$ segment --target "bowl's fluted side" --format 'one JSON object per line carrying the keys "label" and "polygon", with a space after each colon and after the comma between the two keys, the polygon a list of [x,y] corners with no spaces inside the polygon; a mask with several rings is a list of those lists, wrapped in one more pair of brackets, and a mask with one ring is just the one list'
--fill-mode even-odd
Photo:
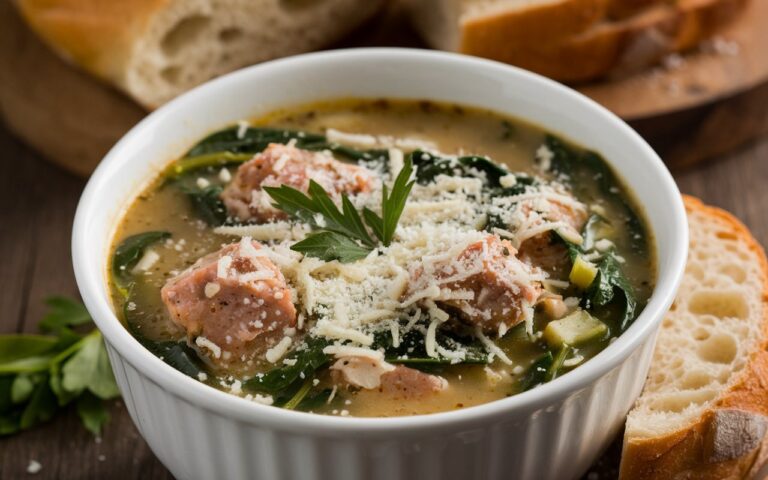
{"label": "bowl's fluted side", "polygon": [[114,372],[131,416],[152,449],[168,469],[179,479],[313,480],[318,479],[351,480],[467,480],[471,479],[566,480],[580,477],[618,431],[641,388],[646,376],[654,343],[651,336],[629,358],[588,387],[575,392],[561,401],[541,406],[534,410],[512,412],[488,422],[449,433],[439,431],[418,435],[398,431],[398,438],[366,438],[365,433],[340,435],[332,432],[322,435],[283,431],[231,419],[181,398],[142,374],[107,344]]}

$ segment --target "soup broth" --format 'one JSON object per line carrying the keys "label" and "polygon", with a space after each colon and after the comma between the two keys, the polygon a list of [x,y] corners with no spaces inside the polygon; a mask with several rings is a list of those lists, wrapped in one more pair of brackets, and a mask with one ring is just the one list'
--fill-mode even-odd
{"label": "soup broth", "polygon": [[[148,349],[175,368],[208,385],[257,402],[323,414],[379,417],[421,414],[460,409],[514,395],[554,379],[589,361],[625,330],[641,312],[653,288],[655,274],[653,241],[635,201],[599,156],[519,120],[476,109],[424,101],[346,100],[283,110],[233,126],[203,140],[153,182],[128,207],[114,237],[110,282],[115,307],[130,331]],[[338,207],[345,192],[351,201],[337,211],[344,219],[290,207],[286,195],[307,191],[305,174],[323,188]],[[385,211],[381,183],[391,198],[403,193],[408,178],[398,175],[412,164],[415,173],[398,222],[395,206]],[[365,208],[386,222],[396,218],[389,245]],[[347,207],[357,212],[362,233],[346,224]],[[272,175],[254,188],[248,182],[263,172],[268,167]],[[314,162],[315,170],[304,172],[303,162]]]}

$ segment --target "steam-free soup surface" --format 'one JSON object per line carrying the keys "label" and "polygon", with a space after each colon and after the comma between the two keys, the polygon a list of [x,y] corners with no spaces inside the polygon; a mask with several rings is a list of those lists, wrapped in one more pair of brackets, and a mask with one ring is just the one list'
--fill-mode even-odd
{"label": "steam-free soup surface", "polygon": [[[315,217],[307,221],[280,209],[270,210],[274,197],[265,197],[263,209],[246,198],[246,219],[232,210],[233,189],[251,157],[295,150],[248,151],[267,147],[210,141],[197,147],[146,188],[127,209],[114,240],[117,257],[110,270],[113,299],[128,328],[150,350],[172,366],[210,386],[262,403],[325,414],[360,416],[413,415],[460,409],[507,397],[563,375],[589,361],[634,321],[652,290],[655,272],[652,242],[638,205],[599,157],[526,123],[485,111],[433,102],[379,101],[338,101],[281,111],[230,127],[228,138],[247,142],[247,129],[271,128],[301,133],[297,141],[281,140],[289,147],[363,167],[365,182],[328,195],[339,204],[341,193],[349,193],[374,246],[353,238],[357,245],[374,256],[328,260],[317,253],[297,252],[290,246],[329,227],[327,220]],[[283,315],[297,314],[285,333],[259,333],[228,353],[229,344],[213,345],[198,326],[208,321],[185,302],[182,312],[169,302],[181,303],[182,281],[199,289],[194,302],[206,302],[224,293],[224,281],[208,279],[200,286],[182,275],[200,274],[200,258],[230,246],[233,258],[253,241],[257,248],[294,255],[292,262],[321,265],[310,274],[321,295],[308,311],[308,290],[294,267],[275,265],[285,278],[285,298],[280,294]],[[391,254],[402,264],[402,290],[394,297],[401,305],[437,284],[443,290],[431,301],[429,295],[377,321],[364,322],[354,317],[339,325],[337,316],[357,313],[351,297],[347,302],[326,295],[331,281],[342,281],[352,292],[364,278],[346,278],[355,267],[365,273],[368,264]],[[446,231],[454,205],[466,205],[466,191],[446,200],[443,195],[457,180],[480,189],[468,197],[477,207],[465,212],[455,244],[466,242],[466,248],[447,261],[468,261],[476,245],[485,271],[470,279],[448,283],[448,264],[419,265],[420,258],[408,258],[409,234],[429,225],[430,232]],[[392,192],[398,167],[412,158],[416,178],[390,247],[386,247],[361,214],[364,206],[381,215],[381,182]],[[357,357],[328,346],[349,347],[378,352],[363,383],[344,361]],[[266,224],[296,231],[298,236],[276,240],[252,238],[231,226]],[[479,163],[425,175],[435,164],[485,156],[511,173],[499,176]],[[322,336],[340,325],[375,340],[373,344]],[[434,351],[429,329],[450,336],[452,358]],[[332,152],[302,140],[307,135],[323,135]],[[546,202],[540,225],[524,216],[539,208],[534,202]],[[320,365],[305,368],[291,381],[313,348]],[[520,242],[523,227],[543,230]],[[404,353],[402,342],[406,337],[417,346]],[[521,211],[512,221],[504,215],[513,210]],[[373,283],[369,296],[382,294]],[[334,327],[317,328],[320,319]],[[520,208],[515,199],[533,205]]]}

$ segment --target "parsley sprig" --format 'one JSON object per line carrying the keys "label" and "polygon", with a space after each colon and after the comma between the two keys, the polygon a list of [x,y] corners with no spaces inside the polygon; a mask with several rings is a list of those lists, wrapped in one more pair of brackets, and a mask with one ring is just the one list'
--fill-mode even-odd
{"label": "parsley sprig", "polygon": [[287,185],[263,188],[274,200],[273,206],[292,217],[310,225],[317,231],[291,247],[295,251],[327,261],[336,260],[347,263],[364,258],[380,243],[386,246],[390,245],[407,199],[415,182],[411,178],[413,171],[412,159],[408,157],[393,184],[391,192],[385,184],[382,190],[381,216],[366,207],[362,211],[362,217],[345,193],[341,197],[341,209],[336,205],[327,191],[311,179],[307,194]]}
{"label": "parsley sprig", "polygon": [[117,397],[119,393],[112,373],[101,333],[94,329],[86,333],[81,330],[91,324],[91,318],[83,305],[66,297],[52,297],[46,301],[50,310],[38,326],[44,334],[0,334],[0,436],[9,435],[47,421],[67,405],[74,405],[85,427],[95,435],[99,434],[103,425],[109,418],[104,401]]}

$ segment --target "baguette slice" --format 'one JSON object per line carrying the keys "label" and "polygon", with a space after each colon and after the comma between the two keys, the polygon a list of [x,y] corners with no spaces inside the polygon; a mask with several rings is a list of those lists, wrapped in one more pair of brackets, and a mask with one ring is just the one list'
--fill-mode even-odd
{"label": "baguette slice", "polygon": [[691,240],[686,273],[673,307],[663,320],[645,390],[627,419],[620,477],[624,479],[718,479],[764,478],[768,454],[768,286],[768,265],[764,251],[745,226],[728,213],[703,204],[697,199],[685,197]]}
{"label": "baguette slice", "polygon": [[749,0],[678,0],[673,2],[657,0],[406,0],[412,22],[426,40],[434,47],[488,58],[512,64],[561,81],[576,82],[591,80],[610,75],[623,75],[652,65],[668,54],[689,49],[716,32],[743,11]]}
{"label": "baguette slice", "polygon": [[154,108],[190,88],[218,75],[258,62],[317,49],[335,41],[375,14],[385,0],[130,0],[16,0],[25,19],[46,42],[66,58],[116,85],[146,107]]}

